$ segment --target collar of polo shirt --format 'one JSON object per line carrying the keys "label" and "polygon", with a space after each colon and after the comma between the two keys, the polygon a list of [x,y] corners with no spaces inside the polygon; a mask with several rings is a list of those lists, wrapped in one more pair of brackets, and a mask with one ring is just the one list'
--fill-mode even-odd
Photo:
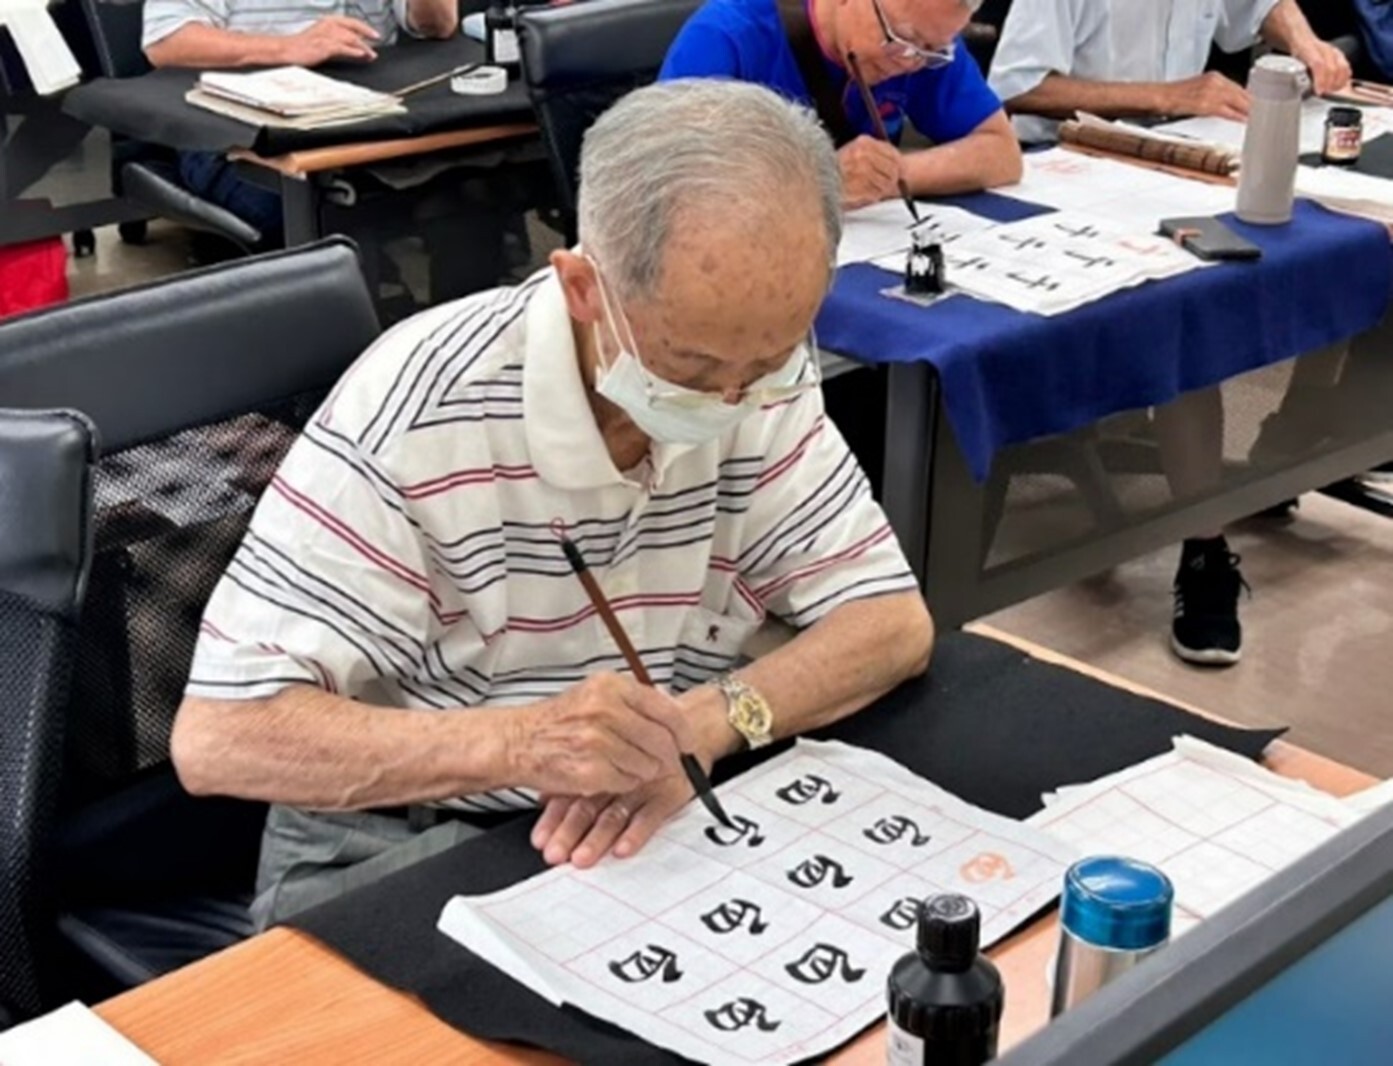
{"label": "collar of polo shirt", "polygon": [[[542,479],[564,490],[592,489],[627,481],[615,466],[596,423],[581,374],[570,317],[559,281],[553,273],[541,283],[531,300],[525,316],[526,354],[523,372],[524,427],[533,464]],[[659,475],[684,454],[696,448],[719,446],[716,442],[698,445],[675,445],[652,442],[649,457]]]}

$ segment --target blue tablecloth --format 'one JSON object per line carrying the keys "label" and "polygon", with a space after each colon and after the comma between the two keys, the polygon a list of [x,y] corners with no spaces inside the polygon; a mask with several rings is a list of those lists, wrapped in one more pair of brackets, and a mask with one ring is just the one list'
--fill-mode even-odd
{"label": "blue tablecloth", "polygon": [[[1393,247],[1384,226],[1337,215],[1300,201],[1290,226],[1255,228],[1224,215],[1228,225],[1264,249],[1260,262],[1228,263],[1129,290],[1052,319],[957,295],[924,309],[879,293],[897,281],[892,274],[863,263],[843,268],[817,320],[818,339],[823,348],[869,363],[928,361],[938,374],[949,419],[974,478],[985,480],[998,449],[1041,436],[1073,430],[1118,412],[1167,402],[1180,394],[1344,340],[1379,323],[1393,297]],[[997,195],[984,194],[947,201],[1002,222],[1047,210]]]}

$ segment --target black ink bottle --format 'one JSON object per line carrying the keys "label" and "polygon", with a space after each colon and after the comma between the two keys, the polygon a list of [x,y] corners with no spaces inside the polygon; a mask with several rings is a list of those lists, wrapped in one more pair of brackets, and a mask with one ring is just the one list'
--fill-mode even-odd
{"label": "black ink bottle", "polygon": [[906,265],[904,284],[906,294],[923,296],[940,295],[945,291],[946,284],[944,255],[941,245],[932,241],[928,236],[916,232],[911,235],[911,244]]}
{"label": "black ink bottle", "polygon": [[942,894],[924,900],[918,912],[917,950],[902,957],[891,970],[888,981],[887,1066],[978,1066],[996,1057],[999,1027],[1004,1003],[1004,988],[997,968],[979,953],[980,916],[976,905],[964,895]]}

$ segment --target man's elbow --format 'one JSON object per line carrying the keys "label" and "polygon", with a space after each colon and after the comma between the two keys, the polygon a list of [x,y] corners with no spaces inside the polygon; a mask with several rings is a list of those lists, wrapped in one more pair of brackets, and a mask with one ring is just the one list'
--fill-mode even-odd
{"label": "man's elbow", "polygon": [[217,794],[219,783],[217,774],[219,741],[214,737],[214,721],[211,708],[206,701],[186,697],[176,716],[170,740],[171,761],[182,787],[191,795],[202,796]]}
{"label": "man's elbow", "polygon": [[459,21],[458,6],[452,3],[447,6],[413,13],[411,21],[415,31],[419,36],[432,39],[449,39],[459,31]]}
{"label": "man's elbow", "polygon": [[988,187],[994,187],[1015,184],[1021,181],[1024,173],[1023,154],[1020,145],[1008,123],[1006,132],[992,134],[997,143],[993,154],[991,178],[988,183]]}
{"label": "man's elbow", "polygon": [[179,66],[176,50],[170,46],[170,39],[166,38],[148,45],[144,49],[145,57],[153,68],[175,67]]}
{"label": "man's elbow", "polygon": [[935,630],[931,615],[923,598],[918,593],[904,597],[895,644],[901,650],[902,666],[902,680],[922,675],[928,669],[935,637]]}

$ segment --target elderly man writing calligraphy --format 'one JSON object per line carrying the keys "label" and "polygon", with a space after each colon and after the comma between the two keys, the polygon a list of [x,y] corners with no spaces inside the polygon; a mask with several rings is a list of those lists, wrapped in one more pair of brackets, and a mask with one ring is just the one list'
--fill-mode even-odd
{"label": "elderly man writing calligraphy", "polygon": [[[828,286],[839,232],[839,178],[832,148],[811,116],[758,87],[710,81],[659,85],[630,94],[587,134],[581,168],[580,249],[555,253],[550,268],[520,287],[490,292],[423,313],[386,335],[346,376],[288,455],[211,603],[172,741],[175,764],[189,790],[271,800],[255,914],[265,924],[464,839],[497,814],[544,804],[532,841],[552,863],[630,856],[692,796],[678,753],[691,752],[705,763],[851,714],[927,664],[933,629],[911,573],[851,454],[823,412],[811,322]],[[658,687],[634,681],[556,540],[562,526],[582,551]],[[732,673],[745,637],[771,614],[801,630],[783,647]]]}

